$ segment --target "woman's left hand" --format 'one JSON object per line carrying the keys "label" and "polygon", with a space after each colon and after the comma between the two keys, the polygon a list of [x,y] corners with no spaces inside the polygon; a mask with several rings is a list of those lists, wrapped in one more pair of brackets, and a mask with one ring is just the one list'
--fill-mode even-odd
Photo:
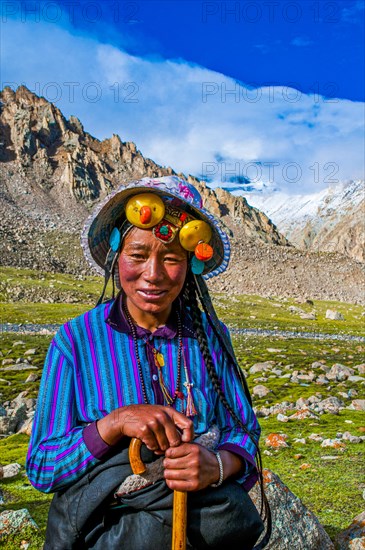
{"label": "woman's left hand", "polygon": [[[214,453],[197,444],[191,443],[183,443],[176,447],[171,447],[165,452],[164,467],[164,477],[169,488],[173,490],[186,491],[197,491],[205,488],[218,481],[220,476],[218,461]],[[227,451],[220,451],[223,464],[224,475],[224,479],[238,472],[242,469],[242,460],[236,455]]]}

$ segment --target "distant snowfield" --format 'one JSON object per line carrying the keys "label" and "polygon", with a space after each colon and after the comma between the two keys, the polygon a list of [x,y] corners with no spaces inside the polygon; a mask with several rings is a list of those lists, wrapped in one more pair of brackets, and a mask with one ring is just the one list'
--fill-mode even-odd
{"label": "distant snowfield", "polygon": [[325,188],[317,193],[302,195],[291,195],[278,191],[273,191],[265,192],[265,190],[258,192],[254,191],[248,192],[239,189],[237,185],[231,189],[227,188],[232,194],[244,196],[249,204],[257,208],[266,214],[281,231],[288,230],[292,225],[305,222],[311,219],[320,218],[322,219],[328,216],[333,216],[339,218],[357,207],[365,198],[365,184],[364,180],[358,180],[338,184],[334,187]]}

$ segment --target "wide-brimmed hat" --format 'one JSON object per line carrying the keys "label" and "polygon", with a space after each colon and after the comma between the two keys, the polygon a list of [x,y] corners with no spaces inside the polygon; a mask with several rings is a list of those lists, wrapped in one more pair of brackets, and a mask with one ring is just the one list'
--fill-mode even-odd
{"label": "wide-brimmed hat", "polygon": [[202,220],[208,223],[212,230],[212,237],[209,244],[213,247],[213,257],[205,263],[203,274],[204,278],[211,278],[226,270],[230,256],[230,245],[229,240],[219,221],[202,206],[202,199],[196,188],[185,180],[176,176],[167,176],[159,178],[144,178],[130,182],[126,185],[122,185],[110,194],[100,203],[96,207],[88,219],[83,230],[81,240],[85,256],[92,267],[100,274],[104,274],[104,268],[110,247],[109,239],[112,231],[123,219],[126,203],[131,196],[142,193],[149,192],[156,194],[164,200],[185,211],[194,218]]}

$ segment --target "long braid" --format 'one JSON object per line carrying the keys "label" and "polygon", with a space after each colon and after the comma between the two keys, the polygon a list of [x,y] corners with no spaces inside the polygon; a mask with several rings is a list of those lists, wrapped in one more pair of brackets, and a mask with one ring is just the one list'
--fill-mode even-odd
{"label": "long braid", "polygon": [[[207,370],[213,384],[215,390],[219,398],[226,409],[234,419],[246,433],[251,436],[250,432],[234,410],[228,402],[222,389],[221,384],[214,365],[212,359],[209,349],[206,334],[202,324],[201,313],[198,304],[194,282],[189,281],[188,287],[189,301],[194,331],[197,337]],[[257,449],[257,444],[254,439],[253,442]]]}
{"label": "long braid", "polygon": [[[247,427],[228,402],[223,390],[210,353],[206,333],[203,327],[200,308],[198,304],[196,286],[193,278],[188,277],[185,289],[185,294],[188,299],[194,329],[207,370],[209,376],[212,382],[219,399],[225,408],[245,433],[249,436],[257,451],[255,458],[258,473],[260,488],[260,515],[263,516],[263,520],[267,519],[267,529],[265,535],[259,544],[253,550],[261,550],[267,545],[271,535],[271,513],[267,498],[264,492],[261,453],[257,442]],[[227,353],[224,347],[222,353]]]}

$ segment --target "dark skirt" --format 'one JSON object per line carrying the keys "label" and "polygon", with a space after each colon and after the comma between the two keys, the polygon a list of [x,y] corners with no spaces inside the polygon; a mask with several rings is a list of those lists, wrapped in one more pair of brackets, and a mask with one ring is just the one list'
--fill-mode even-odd
{"label": "dark skirt", "polygon": [[[131,473],[127,454],[124,449],[116,455],[102,462],[68,489],[56,493],[50,506],[44,550],[163,550],[171,548],[172,532],[172,512],[173,494],[163,480],[120,498],[119,507],[112,507],[114,490],[125,477]],[[236,481],[227,481],[217,488],[208,488],[201,491],[188,493],[187,548],[198,550],[208,549],[225,550],[252,550],[264,528],[263,523],[247,492]],[[154,459],[150,455],[142,457],[145,463]]]}

